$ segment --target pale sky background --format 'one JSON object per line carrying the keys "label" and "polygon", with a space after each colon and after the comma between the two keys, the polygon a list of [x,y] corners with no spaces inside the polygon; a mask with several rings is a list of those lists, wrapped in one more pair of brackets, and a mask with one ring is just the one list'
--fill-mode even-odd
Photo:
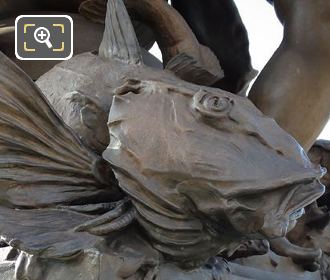
{"label": "pale sky background", "polygon": [[[275,14],[274,8],[265,1],[267,0],[234,0],[240,12],[243,21],[248,31],[250,43],[250,52],[251,54],[253,67],[260,72],[279,45],[282,39],[283,29]],[[330,140],[330,121],[322,133],[319,138]],[[159,58],[161,57],[159,49],[155,45],[150,51]]]}

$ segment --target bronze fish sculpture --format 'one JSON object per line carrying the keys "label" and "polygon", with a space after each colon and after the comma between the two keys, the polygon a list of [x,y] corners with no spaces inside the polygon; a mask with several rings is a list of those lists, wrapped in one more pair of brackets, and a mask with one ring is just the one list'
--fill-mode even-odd
{"label": "bronze fish sculpture", "polygon": [[[142,64],[140,49],[124,5],[121,0],[109,0],[104,37],[98,53],[84,53],[60,64],[37,81],[40,89],[17,67],[1,53],[0,82],[0,198],[0,234],[9,245],[43,260],[70,258],[99,244],[116,236],[130,243],[132,232],[138,232],[136,240],[154,252],[160,263],[167,263],[186,268],[195,268],[242,240],[283,238],[305,208],[323,194],[325,187],[318,182],[325,170],[312,164],[298,143],[271,119],[265,116],[247,99],[222,90],[193,84],[181,80],[168,71],[153,69]],[[147,267],[145,257],[129,276]],[[113,279],[128,279],[127,273],[119,277]],[[26,268],[26,262],[21,260],[22,266]]]}

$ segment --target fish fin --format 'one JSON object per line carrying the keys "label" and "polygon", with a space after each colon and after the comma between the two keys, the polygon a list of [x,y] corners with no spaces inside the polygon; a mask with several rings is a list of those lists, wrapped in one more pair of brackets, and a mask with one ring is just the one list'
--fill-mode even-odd
{"label": "fish fin", "polygon": [[138,64],[142,62],[142,57],[140,48],[133,26],[125,6],[122,0],[108,0],[106,17],[105,24],[105,29],[103,37],[99,50],[99,56],[106,58],[116,58],[127,63]]}
{"label": "fish fin", "polygon": [[[224,77],[224,74],[219,64],[217,59],[211,51],[204,55],[207,59],[203,61],[202,65],[201,60],[197,60],[193,57],[183,52],[180,53],[173,57],[167,64],[165,68],[173,73],[180,78],[186,81],[191,82],[202,85],[208,86],[212,85]],[[211,57],[217,62],[214,67],[210,67],[213,63]],[[203,64],[208,65],[206,68]],[[209,60],[212,63],[208,63]]]}
{"label": "fish fin", "polygon": [[71,130],[56,113],[32,80],[0,51],[0,220],[0,236],[16,248],[35,253],[48,252],[47,256],[53,255],[58,256],[61,252],[66,255],[73,253],[96,241],[95,237],[70,233],[71,228],[94,217],[55,208],[59,205],[69,205],[84,204],[114,200],[121,195],[114,183],[105,177],[111,172],[109,164],[85,147]]}
{"label": "fish fin", "polygon": [[92,216],[85,215],[77,212],[54,209],[33,209],[19,210],[11,209],[6,207],[0,206],[0,225],[1,239],[14,248],[42,258],[63,259],[73,256],[81,252],[85,249],[89,249],[104,240],[100,237],[83,232],[74,232],[73,228],[92,219]]}
{"label": "fish fin", "polygon": [[0,53],[0,58],[1,63],[0,72],[0,185],[1,200],[15,207],[39,207],[64,203],[69,203],[73,201],[98,196],[101,192],[103,196],[111,187],[103,185],[95,176],[93,170],[95,166],[101,159],[95,154],[87,149],[69,127],[67,127],[51,106],[32,80],[4,55]]}

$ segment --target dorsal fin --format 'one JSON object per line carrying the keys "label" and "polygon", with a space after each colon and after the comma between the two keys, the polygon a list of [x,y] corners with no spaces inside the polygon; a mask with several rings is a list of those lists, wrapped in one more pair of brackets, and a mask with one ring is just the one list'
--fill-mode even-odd
{"label": "dorsal fin", "polygon": [[105,24],[105,29],[103,37],[99,50],[99,56],[106,58],[116,58],[121,60],[127,63],[138,64],[142,62],[142,58],[138,41],[131,21],[125,6],[122,0],[108,0],[106,17]]}

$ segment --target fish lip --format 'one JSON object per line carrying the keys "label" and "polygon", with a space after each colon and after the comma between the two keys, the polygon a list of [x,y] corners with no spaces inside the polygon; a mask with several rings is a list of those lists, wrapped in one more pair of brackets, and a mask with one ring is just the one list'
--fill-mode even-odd
{"label": "fish lip", "polygon": [[228,198],[234,198],[239,196],[250,195],[257,195],[274,190],[275,190],[305,182],[310,182],[314,180],[319,180],[323,177],[327,169],[319,167],[307,168],[300,169],[295,171],[290,174],[284,175],[281,178],[281,174],[275,178],[274,177],[257,179],[254,181],[248,182],[244,182],[236,187],[235,188],[235,184],[232,188],[226,188],[219,191],[222,196]]}
{"label": "fish lip", "polygon": [[313,181],[317,181],[321,179],[326,173],[326,169],[319,167],[321,168],[309,168],[304,172],[299,172],[299,173],[292,176],[293,177],[282,178],[278,180],[274,180],[270,182],[270,184],[273,188],[273,189],[286,187],[290,187],[296,185],[300,185],[304,184],[306,185],[312,183]]}
{"label": "fish lip", "polygon": [[[324,194],[325,190],[325,186],[324,185],[320,183],[318,179],[316,179],[308,183],[304,183],[303,187],[309,185],[316,187],[311,190],[310,195],[307,196],[299,202],[296,206],[289,208],[287,208],[284,214],[290,215],[303,208],[309,205],[315,201]],[[297,189],[301,184],[302,183],[298,183],[293,195],[297,194],[295,193],[299,191],[301,190]]]}
{"label": "fish lip", "polygon": [[[268,239],[272,239],[286,236],[288,226],[290,221],[290,216],[299,210],[309,205],[315,201],[324,194],[325,190],[325,186],[320,183],[318,179],[315,179],[308,182],[299,182],[286,186],[289,187],[294,188],[290,193],[290,197],[285,199],[281,204],[278,211],[276,213],[275,218],[271,216],[269,217],[270,223],[268,222],[263,226],[259,232]],[[306,192],[302,198],[299,198],[299,194],[305,192],[301,192],[304,187]],[[296,204],[295,199],[296,194],[299,200]],[[288,207],[292,203],[294,202],[294,206]],[[269,224],[275,226],[268,227]]]}

